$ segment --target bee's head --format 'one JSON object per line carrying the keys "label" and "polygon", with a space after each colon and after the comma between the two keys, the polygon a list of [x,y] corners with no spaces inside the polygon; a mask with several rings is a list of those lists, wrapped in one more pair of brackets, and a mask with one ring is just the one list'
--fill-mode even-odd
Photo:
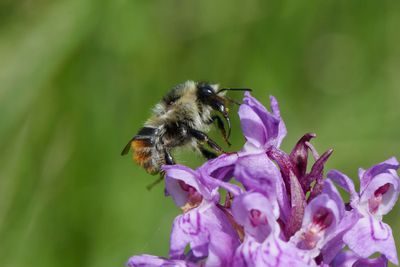
{"label": "bee's head", "polygon": [[225,119],[228,125],[228,138],[231,130],[231,124],[228,112],[228,108],[227,105],[228,101],[224,96],[225,91],[218,91],[218,85],[201,82],[196,84],[197,90],[197,98],[202,104],[210,106],[214,110],[220,112]]}
{"label": "bee's head", "polygon": [[225,92],[230,90],[231,91],[251,91],[251,89],[245,88],[228,88],[218,89],[218,85],[201,82],[196,84],[197,90],[197,97],[200,102],[206,105],[209,105],[212,109],[217,111],[221,113],[227,122],[229,128],[228,131],[228,138],[231,130],[231,125],[229,116],[228,112],[227,103],[232,102],[238,104],[240,104],[230,98],[225,96]]}
{"label": "bee's head", "polygon": [[226,118],[228,114],[228,110],[226,106],[227,102],[223,96],[224,95],[219,93],[218,89],[218,85],[201,82],[196,84],[197,90],[197,97],[198,99],[202,104],[210,106],[214,110],[218,111],[224,115]]}

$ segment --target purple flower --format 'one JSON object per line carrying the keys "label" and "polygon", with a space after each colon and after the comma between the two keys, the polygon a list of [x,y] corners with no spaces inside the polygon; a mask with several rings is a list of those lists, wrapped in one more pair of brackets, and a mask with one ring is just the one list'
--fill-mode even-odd
{"label": "purple flower", "polygon": [[[270,201],[278,203],[281,208],[282,212],[281,216],[283,221],[287,220],[289,209],[289,202],[287,198],[285,186],[282,182],[280,171],[277,167],[266,154],[268,148],[275,146],[278,148],[286,134],[286,129],[283,120],[281,119],[278,104],[274,97],[270,97],[272,113],[269,112],[263,105],[250,95],[250,93],[246,92],[244,102],[240,107],[239,114],[244,135],[247,141],[243,149],[237,153],[226,155],[222,155],[216,159],[210,161],[198,169],[205,176],[210,177],[225,181],[229,181],[233,177],[243,185],[246,190],[251,190],[259,192],[268,197]],[[233,190],[232,187],[229,191],[235,195],[239,194],[241,190]]]}
{"label": "purple flower", "polygon": [[393,207],[398,198],[399,192],[399,178],[396,171],[399,167],[398,161],[393,157],[388,160],[374,166],[367,170],[359,169],[360,189],[360,193],[356,192],[353,183],[349,177],[335,170],[329,172],[328,177],[350,193],[350,204],[354,212],[360,215],[360,219],[355,224],[343,237],[344,242],[358,255],[363,258],[367,258],[377,251],[386,256],[393,264],[398,264],[397,254],[392,232],[390,226],[382,221],[382,216],[388,213]]}
{"label": "purple flower", "polygon": [[336,202],[330,198],[327,194],[321,194],[310,202],[306,207],[301,228],[290,240],[295,243],[298,248],[312,252],[313,257],[317,257],[322,248],[326,243],[330,234],[334,231],[340,220],[339,208]]}
{"label": "purple flower", "polygon": [[[234,168],[239,156],[238,157],[238,153],[233,153],[229,154],[223,154],[216,158],[212,159],[205,163],[200,167],[199,166],[198,171],[202,176],[215,179],[217,180],[228,181],[233,177]],[[238,193],[240,192],[235,192]]]}
{"label": "purple flower", "polygon": [[275,236],[279,236],[279,226],[276,221],[279,216],[279,209],[272,204],[264,195],[256,192],[251,192],[249,193],[245,193],[235,198],[232,204],[232,214],[238,224],[242,225],[246,234],[246,238],[254,240],[261,243],[271,234]]}
{"label": "purple flower", "polygon": [[283,139],[286,135],[286,127],[281,117],[278,102],[274,97],[270,96],[271,113],[257,100],[251,96],[250,92],[246,92],[244,100],[239,110],[239,115],[246,142],[243,148],[238,154],[238,159],[234,167],[234,175],[237,180],[242,183],[246,190],[251,190],[259,192],[268,197],[270,201],[278,203],[281,209],[281,220],[286,222],[289,215],[289,201],[286,194],[286,189],[279,169],[266,154],[267,150],[273,147],[279,147]]}
{"label": "purple flower", "polygon": [[301,253],[302,252],[292,245],[272,236],[270,236],[261,244],[251,240],[247,240],[240,246],[236,252],[232,266],[239,267],[245,266],[249,267],[253,266],[280,267],[292,266],[301,267],[310,267],[317,266],[314,261]]}
{"label": "purple flower", "polygon": [[269,159],[265,153],[261,153],[259,154],[249,154],[244,156],[240,156],[235,166],[234,175],[235,179],[243,184],[244,188],[248,191],[258,192],[267,197],[274,207],[278,208],[278,204],[283,212],[282,217],[283,221],[286,221],[289,209],[289,205],[280,171],[274,163]]}
{"label": "purple flower", "polygon": [[[166,190],[172,197],[177,205],[183,209],[184,214],[178,216],[174,221],[171,234],[170,247],[170,259],[182,259],[189,258],[194,262],[204,260],[206,266],[226,266],[230,263],[235,250],[239,245],[239,237],[235,229],[224,212],[222,207],[218,205],[219,198],[218,185],[224,185],[233,191],[237,190],[235,185],[222,182],[218,180],[203,176],[201,171],[195,171],[187,167],[179,165],[164,166],[166,186]],[[185,249],[188,244],[191,250],[189,254],[185,254]]]}
{"label": "purple flower", "polygon": [[[218,203],[220,196],[218,191],[219,187],[224,188],[233,193],[238,194],[242,191],[237,185],[231,184],[217,179],[213,179],[210,175],[209,172],[218,170],[218,162],[214,161],[206,163],[198,169],[194,170],[182,165],[164,165],[163,168],[166,174],[165,179],[166,191],[167,195],[171,195],[176,205],[186,211],[197,206],[202,202],[203,198],[209,202]],[[221,158],[222,162],[227,159]]]}
{"label": "purple flower", "polygon": [[[182,165],[162,166],[165,173],[165,192],[183,212],[174,219],[171,232],[169,258],[146,255],[133,256],[128,260],[127,266],[185,266],[190,267],[217,266],[269,266],[273,267],[286,266],[354,267],[369,266],[387,266],[389,260],[397,265],[397,254],[391,228],[381,220],[393,207],[398,198],[400,189],[399,178],[396,171],[400,166],[395,157],[365,170],[360,169],[360,193],[356,192],[353,182],[346,175],[334,170],[328,173],[328,179],[324,179],[324,165],[332,153],[331,149],[320,155],[309,142],[317,135],[311,133],[305,134],[297,143],[289,154],[281,150],[280,145],[286,134],[286,129],[275,98],[270,98],[272,113],[268,110],[247,92],[239,110],[239,114],[246,143],[240,151],[222,155],[205,163],[195,170]],[[350,203],[345,204],[334,183],[345,189],[350,195]],[[308,167],[310,154],[314,159],[314,163]],[[377,252],[381,254],[373,258],[368,258]]]}
{"label": "purple flower", "polygon": [[341,251],[344,246],[342,238],[344,234],[357,221],[358,217],[346,212],[343,201],[339,193],[330,180],[326,180],[324,184],[324,189],[322,193],[310,201],[306,207],[301,228],[290,240],[292,242],[299,248],[305,251],[309,257],[318,259],[318,262],[322,262],[325,264],[329,264],[337,254]]}
{"label": "purple flower", "polygon": [[158,266],[165,267],[192,267],[196,266],[195,264],[187,262],[183,260],[172,260],[160,257],[149,255],[141,255],[139,256],[134,256],[129,259],[127,263],[127,266],[132,267],[160,267]]}
{"label": "purple flower", "polygon": [[323,194],[327,194],[331,200],[335,202],[337,206],[339,214],[339,220],[334,230],[329,233],[325,238],[325,245],[321,249],[320,253],[322,261],[325,263],[331,263],[338,253],[342,250],[345,245],[343,241],[343,236],[354,224],[359,218],[359,215],[345,210],[345,206],[342,198],[338,191],[334,185],[331,180],[325,180],[323,190]]}
{"label": "purple flower", "polygon": [[280,232],[279,225],[276,220],[279,215],[266,197],[259,193],[246,193],[234,199],[232,206],[232,213],[236,221],[244,227],[245,237],[244,241],[237,250],[235,256],[233,266],[272,266],[276,267],[281,266],[313,266],[311,259],[307,257],[293,245],[285,242],[280,239]]}
{"label": "purple flower", "polygon": [[372,259],[367,259],[361,258],[351,251],[343,251],[337,255],[330,266],[335,267],[387,267],[388,265],[388,261],[385,256],[382,255],[376,258]]}
{"label": "purple flower", "polygon": [[[289,155],[277,148],[271,147],[267,152],[269,157],[276,161],[280,169],[286,190],[289,199],[290,207],[287,212],[289,212],[288,219],[283,221],[285,223],[284,227],[284,232],[287,238],[289,238],[300,229],[306,206],[308,201],[310,201],[322,192],[323,188],[323,168],[325,163],[333,151],[329,150],[319,157],[315,150],[308,141],[316,135],[312,134],[305,134],[298,142],[295,147]],[[316,162],[312,165],[310,173],[306,173],[308,158],[308,150],[311,150],[316,158]],[[309,195],[308,199],[305,198],[308,193]],[[313,187],[310,186],[314,183]]]}
{"label": "purple flower", "polygon": [[228,266],[231,262],[234,253],[236,249],[240,244],[239,237],[226,216],[224,212],[212,203],[207,203],[205,200],[201,205],[177,217],[174,221],[171,234],[170,249],[170,259],[186,259],[185,251],[186,245],[190,246],[192,257],[195,261],[204,260],[204,266]]}
{"label": "purple flower", "polygon": [[280,116],[280,112],[277,100],[272,95],[270,99],[272,114],[257,100],[248,92],[246,92],[243,102],[239,109],[239,115],[243,132],[246,139],[246,143],[243,150],[247,152],[250,151],[264,151],[271,146],[279,147],[283,139],[286,135],[287,131],[284,123]]}

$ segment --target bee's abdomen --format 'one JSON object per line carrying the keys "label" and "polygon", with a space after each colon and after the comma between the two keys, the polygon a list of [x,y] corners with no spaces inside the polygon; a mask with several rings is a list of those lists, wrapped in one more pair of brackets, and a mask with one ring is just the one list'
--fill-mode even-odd
{"label": "bee's abdomen", "polygon": [[131,144],[131,145],[133,152],[133,160],[142,167],[150,174],[156,174],[160,172],[160,168],[161,164],[159,160],[159,157],[154,146],[150,140],[144,139],[138,140],[133,140]]}

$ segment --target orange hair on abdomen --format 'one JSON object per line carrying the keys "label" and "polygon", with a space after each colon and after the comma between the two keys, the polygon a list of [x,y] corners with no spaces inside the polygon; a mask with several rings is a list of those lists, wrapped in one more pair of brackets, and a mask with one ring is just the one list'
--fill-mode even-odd
{"label": "orange hair on abdomen", "polygon": [[159,172],[159,166],[156,164],[154,159],[152,154],[154,149],[150,141],[145,139],[140,139],[136,140],[132,140],[131,147],[133,151],[133,160],[142,167],[149,173],[151,174],[155,174]]}

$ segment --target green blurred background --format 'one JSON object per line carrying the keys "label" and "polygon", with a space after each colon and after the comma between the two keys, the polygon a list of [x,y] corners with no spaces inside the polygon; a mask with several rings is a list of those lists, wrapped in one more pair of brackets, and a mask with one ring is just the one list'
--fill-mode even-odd
{"label": "green blurred background", "polygon": [[[169,233],[172,221],[179,212],[170,199],[164,198],[162,185],[149,192],[144,188],[155,179],[131,162],[130,157],[120,157],[120,151],[149,115],[150,109],[170,87],[187,79],[213,81],[227,87],[249,87],[254,89],[254,95],[267,104],[267,95],[272,94],[278,98],[289,133],[282,146],[288,151],[303,133],[312,131],[319,135],[314,144],[320,152],[332,147],[335,151],[327,167],[342,170],[355,179],[358,167],[368,167],[391,156],[400,157],[400,34],[400,1],[273,1],[251,0],[191,1],[166,0],[152,1],[117,0],[111,1],[79,0],[54,1],[44,0],[1,0],[0,8],[0,267],[36,266],[123,266],[130,255],[144,253],[167,256]],[[399,221],[400,204],[384,219],[391,223],[398,246],[400,244]],[[182,162],[196,167],[204,160],[190,152],[183,152],[176,156]],[[233,150],[241,147],[243,139],[234,107]],[[221,137],[213,131],[213,136],[222,144]],[[232,93],[239,100],[242,94]]]}

